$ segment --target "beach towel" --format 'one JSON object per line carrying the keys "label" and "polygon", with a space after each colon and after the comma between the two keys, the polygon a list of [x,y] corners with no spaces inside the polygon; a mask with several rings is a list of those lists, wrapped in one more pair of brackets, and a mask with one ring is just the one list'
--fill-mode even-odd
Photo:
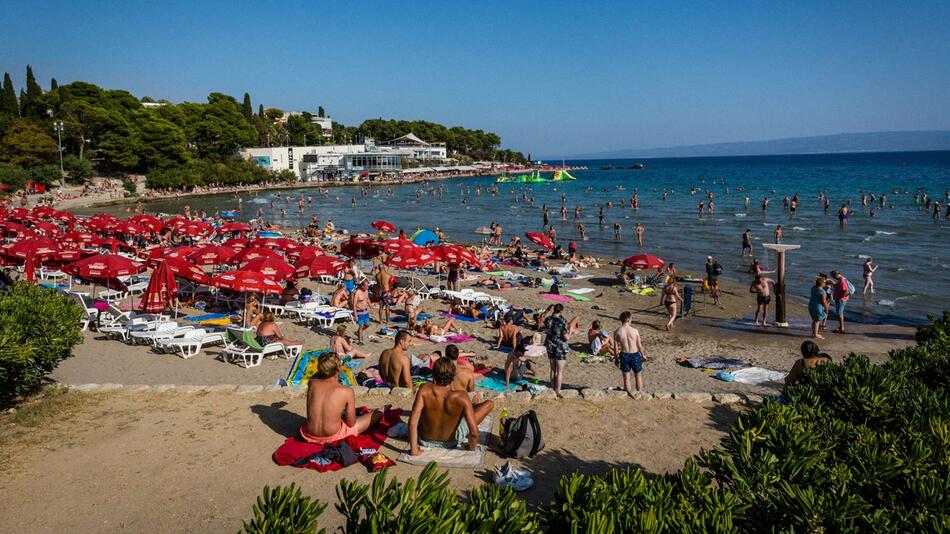
{"label": "beach towel", "polygon": [[[337,471],[345,467],[331,451],[335,446],[320,445],[308,442],[296,435],[289,438],[273,453],[272,458],[277,465],[288,465],[311,469],[320,472]],[[385,413],[382,420],[362,434],[348,437],[342,441],[350,447],[357,458],[371,473],[383,467],[395,464],[390,460],[386,462],[378,462],[379,458],[374,458],[386,441],[388,428],[400,423],[401,409],[392,409]],[[358,414],[364,412],[366,408],[362,407],[357,410]]]}
{"label": "beach towel", "polygon": [[[324,353],[330,351],[326,347],[318,350],[303,352],[297,356],[291,364],[287,375],[286,382],[288,385],[296,387],[307,383],[312,375],[316,372],[319,356]],[[363,361],[350,359],[345,356],[342,362],[343,366],[340,372],[340,383],[349,387],[356,385],[355,377],[353,371],[362,365]]]}
{"label": "beach towel", "polygon": [[589,297],[578,295],[565,295],[570,298],[571,298],[576,301],[586,302],[591,300],[591,298]]}
{"label": "beach towel", "polygon": [[206,314],[182,318],[186,321],[193,322],[198,322],[226,318],[230,316],[228,314],[220,313],[209,313]]}
{"label": "beach towel", "polygon": [[752,385],[758,385],[770,382],[777,383],[783,383],[786,373],[771,370],[759,367],[748,367],[731,372],[735,382]]}
{"label": "beach towel", "polygon": [[465,334],[460,334],[449,336],[425,336],[421,334],[418,336],[433,343],[454,344],[459,344],[478,339],[474,336]]}
{"label": "beach towel", "polygon": [[479,444],[473,452],[463,449],[445,449],[421,447],[423,453],[418,456],[411,456],[407,447],[403,453],[398,456],[398,461],[410,464],[423,466],[431,462],[437,463],[439,467],[452,468],[474,469],[483,465],[486,450],[491,433],[492,416],[488,416],[479,426]]}
{"label": "beach towel", "polygon": [[463,316],[446,312],[440,312],[440,316],[444,318],[455,318],[453,319],[469,322],[478,322],[482,319],[477,319],[465,316]]}
{"label": "beach towel", "polygon": [[608,361],[606,356],[600,355],[594,355],[587,353],[579,353],[578,355],[583,363],[593,364],[594,363],[605,363]]}
{"label": "beach towel", "polygon": [[230,316],[222,317],[221,318],[199,321],[199,325],[214,326],[224,326],[229,325],[232,323]]}
{"label": "beach towel", "polygon": [[579,274],[568,278],[574,280],[581,280],[591,278],[595,275],[583,274],[584,275]]}
{"label": "beach towel", "polygon": [[475,387],[480,387],[492,391],[499,392],[514,391],[519,387],[528,383],[526,380],[522,380],[512,381],[507,389],[505,387],[504,379],[497,378],[492,376],[489,376],[475,383]]}
{"label": "beach towel", "polygon": [[740,367],[747,367],[751,364],[739,359],[723,358],[681,358],[677,361],[682,365],[693,368],[715,369],[716,370]]}
{"label": "beach towel", "polygon": [[579,288],[575,289],[571,289],[567,292],[579,295],[583,295],[591,293],[595,291],[595,289],[593,288]]}
{"label": "beach towel", "polygon": [[542,293],[540,297],[545,298],[559,302],[572,302],[575,300],[569,296],[563,295],[554,294]]}

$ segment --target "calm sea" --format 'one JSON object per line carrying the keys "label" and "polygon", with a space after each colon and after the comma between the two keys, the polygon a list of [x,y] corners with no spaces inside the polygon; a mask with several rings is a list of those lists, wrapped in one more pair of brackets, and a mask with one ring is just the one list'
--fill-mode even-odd
{"label": "calm sea", "polygon": [[[875,295],[853,297],[850,309],[854,319],[870,322],[921,323],[928,313],[937,313],[948,307],[946,300],[950,292],[950,223],[915,208],[913,194],[923,190],[946,206],[950,180],[950,152],[643,159],[643,170],[628,169],[634,160],[566,161],[568,165],[588,166],[588,170],[574,172],[577,181],[537,185],[501,184],[497,197],[487,193],[495,178],[470,178],[395,187],[392,197],[386,188],[372,188],[366,197],[356,187],[332,188],[328,198],[313,190],[271,192],[243,193],[243,220],[254,218],[261,207],[265,218],[281,225],[302,226],[315,214],[322,222],[331,217],[339,227],[369,232],[371,220],[386,219],[409,233],[417,227],[439,228],[458,241],[477,241],[483,238],[472,230],[496,222],[504,227],[506,237],[542,229],[542,205],[547,204],[560,241],[578,240],[579,252],[615,259],[639,252],[633,230],[637,221],[646,228],[644,250],[676,263],[680,271],[699,273],[707,255],[714,255],[725,268],[725,277],[746,282],[749,259],[740,257],[742,231],[751,229],[756,254],[768,268],[774,268],[774,258],[760,244],[771,241],[775,225],[783,225],[785,242],[803,246],[788,255],[788,292],[792,298],[806,299],[816,273],[837,269],[849,277],[861,293],[863,259],[870,256],[880,268],[875,275]],[[239,208],[236,196],[224,195],[150,202],[148,212],[179,213],[183,205],[210,212]],[[859,199],[862,193],[887,194],[887,204],[871,218]],[[715,193],[715,214],[698,216],[697,205],[707,190]],[[313,194],[313,204],[298,212],[296,202],[286,203],[286,195]],[[580,206],[588,240],[580,241],[573,218],[573,209]],[[846,228],[839,227],[836,213],[841,204],[849,203],[853,212]],[[783,208],[783,197],[798,194],[800,203],[794,216]],[[598,209],[610,200],[615,205],[605,211],[606,227],[598,226]],[[827,215],[817,195],[823,191],[832,199]],[[560,220],[561,194],[566,195],[567,220]],[[613,223],[622,224],[623,241],[614,240]],[[628,199],[637,191],[640,208],[631,210]],[[772,198],[767,212],[761,210],[762,197]],[[623,170],[601,170],[604,165],[623,166]],[[522,193],[535,197],[533,203],[522,201]],[[350,207],[355,196],[359,207]]]}

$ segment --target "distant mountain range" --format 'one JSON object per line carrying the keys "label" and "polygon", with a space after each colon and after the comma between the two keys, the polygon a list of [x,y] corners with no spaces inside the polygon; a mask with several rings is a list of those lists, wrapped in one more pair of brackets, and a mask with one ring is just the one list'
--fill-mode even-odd
{"label": "distant mountain range", "polygon": [[564,159],[618,159],[641,158],[746,156],[796,154],[811,154],[876,152],[950,150],[950,131],[945,130],[937,131],[910,131],[851,133],[818,136],[789,138],[759,141],[735,142],[642,149],[629,149],[574,155]]}

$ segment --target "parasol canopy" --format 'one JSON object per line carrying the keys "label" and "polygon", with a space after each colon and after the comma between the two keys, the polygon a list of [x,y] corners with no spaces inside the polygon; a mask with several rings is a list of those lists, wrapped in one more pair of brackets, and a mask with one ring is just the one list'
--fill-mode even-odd
{"label": "parasol canopy", "polygon": [[624,259],[622,263],[629,268],[638,269],[657,269],[662,267],[665,265],[665,261],[654,255],[648,254],[636,254]]}
{"label": "parasol canopy", "polygon": [[526,232],[525,235],[527,239],[536,244],[542,247],[549,249],[553,249],[554,245],[553,241],[548,237],[540,233],[536,232]]}
{"label": "parasol canopy", "polygon": [[371,226],[374,228],[381,231],[389,233],[396,233],[397,231],[394,225],[386,221],[382,220],[372,221]]}

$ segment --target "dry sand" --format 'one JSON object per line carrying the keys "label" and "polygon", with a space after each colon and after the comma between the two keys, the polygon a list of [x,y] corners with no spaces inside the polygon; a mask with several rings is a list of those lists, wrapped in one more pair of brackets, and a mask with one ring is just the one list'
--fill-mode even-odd
{"label": "dry sand", "polygon": [[[321,523],[330,529],[342,521],[334,508],[336,483],[343,478],[368,482],[373,477],[359,464],[335,473],[320,474],[310,470],[276,466],[269,456],[303,421],[304,399],[266,392],[252,395],[228,393],[111,393],[91,395],[74,393],[74,407],[31,428],[15,424],[12,415],[0,415],[0,453],[8,460],[0,465],[0,532],[181,532],[235,532],[251,514],[251,507],[264,485],[297,483],[305,494],[330,503]],[[541,402],[532,407],[539,413],[547,446],[537,457],[518,463],[534,472],[537,486],[522,494],[533,505],[551,500],[559,477],[577,471],[595,475],[611,467],[641,466],[649,475],[677,471],[688,456],[717,445],[736,416],[735,408],[718,404],[669,400],[592,402],[576,400],[568,411],[560,401]],[[450,469],[454,486],[463,493],[489,479],[491,468],[504,461],[489,453],[485,467],[474,471]],[[419,474],[420,468],[399,463],[389,471],[400,478]],[[393,459],[406,443],[390,439],[384,452]],[[409,408],[409,399],[400,399],[403,408]]]}
{"label": "dry sand", "polygon": [[[799,356],[799,346],[808,336],[807,313],[803,305],[793,301],[789,305],[790,329],[752,326],[753,298],[744,287],[726,284],[723,298],[724,308],[698,302],[695,314],[679,321],[673,333],[664,331],[665,311],[659,305],[659,296],[639,296],[613,286],[615,267],[608,267],[587,271],[593,278],[569,281],[569,288],[590,287],[596,289],[590,302],[565,303],[565,317],[569,319],[579,314],[583,326],[598,318],[608,331],[617,327],[619,313],[626,309],[634,312],[635,324],[642,332],[647,356],[653,359],[644,366],[644,385],[647,392],[726,392],[775,393],[779,384],[755,386],[723,382],[700,370],[686,368],[676,363],[679,356],[740,358],[754,365],[785,372]],[[287,376],[290,362],[286,360],[265,360],[260,367],[245,369],[215,359],[221,348],[212,347],[187,361],[173,355],[156,353],[143,346],[129,346],[88,331],[84,343],[77,347],[74,357],[63,362],[53,375],[59,381],[71,384],[95,383],[146,384],[251,384],[270,385]],[[890,349],[913,343],[913,328],[849,324],[850,334],[843,336],[829,333],[820,346],[838,361],[851,352],[866,353],[875,361],[882,361]],[[611,363],[586,364],[581,362],[577,351],[585,350],[586,332],[574,338],[565,376],[565,386],[569,388],[603,388],[622,385],[620,371]],[[459,345],[462,349],[488,356],[488,363],[498,369],[502,369],[506,355],[491,349],[496,338],[487,321],[462,325],[478,339]],[[300,325],[285,316],[280,325],[285,337],[303,343],[306,350],[328,346],[330,331]],[[511,304],[538,309],[554,303],[540,296],[537,288],[486,292],[506,298]],[[379,353],[391,345],[391,339],[380,335],[378,340],[368,342],[359,349],[372,353],[366,364],[376,363]],[[434,315],[447,309],[447,304],[437,300],[425,301],[423,310]],[[427,352],[445,347],[417,339],[411,353]],[[549,372],[548,361],[539,361],[537,378],[544,384]],[[333,288],[308,280],[307,285],[325,294]],[[375,309],[370,333],[380,329]],[[529,336],[534,332],[529,326],[520,330]]]}

